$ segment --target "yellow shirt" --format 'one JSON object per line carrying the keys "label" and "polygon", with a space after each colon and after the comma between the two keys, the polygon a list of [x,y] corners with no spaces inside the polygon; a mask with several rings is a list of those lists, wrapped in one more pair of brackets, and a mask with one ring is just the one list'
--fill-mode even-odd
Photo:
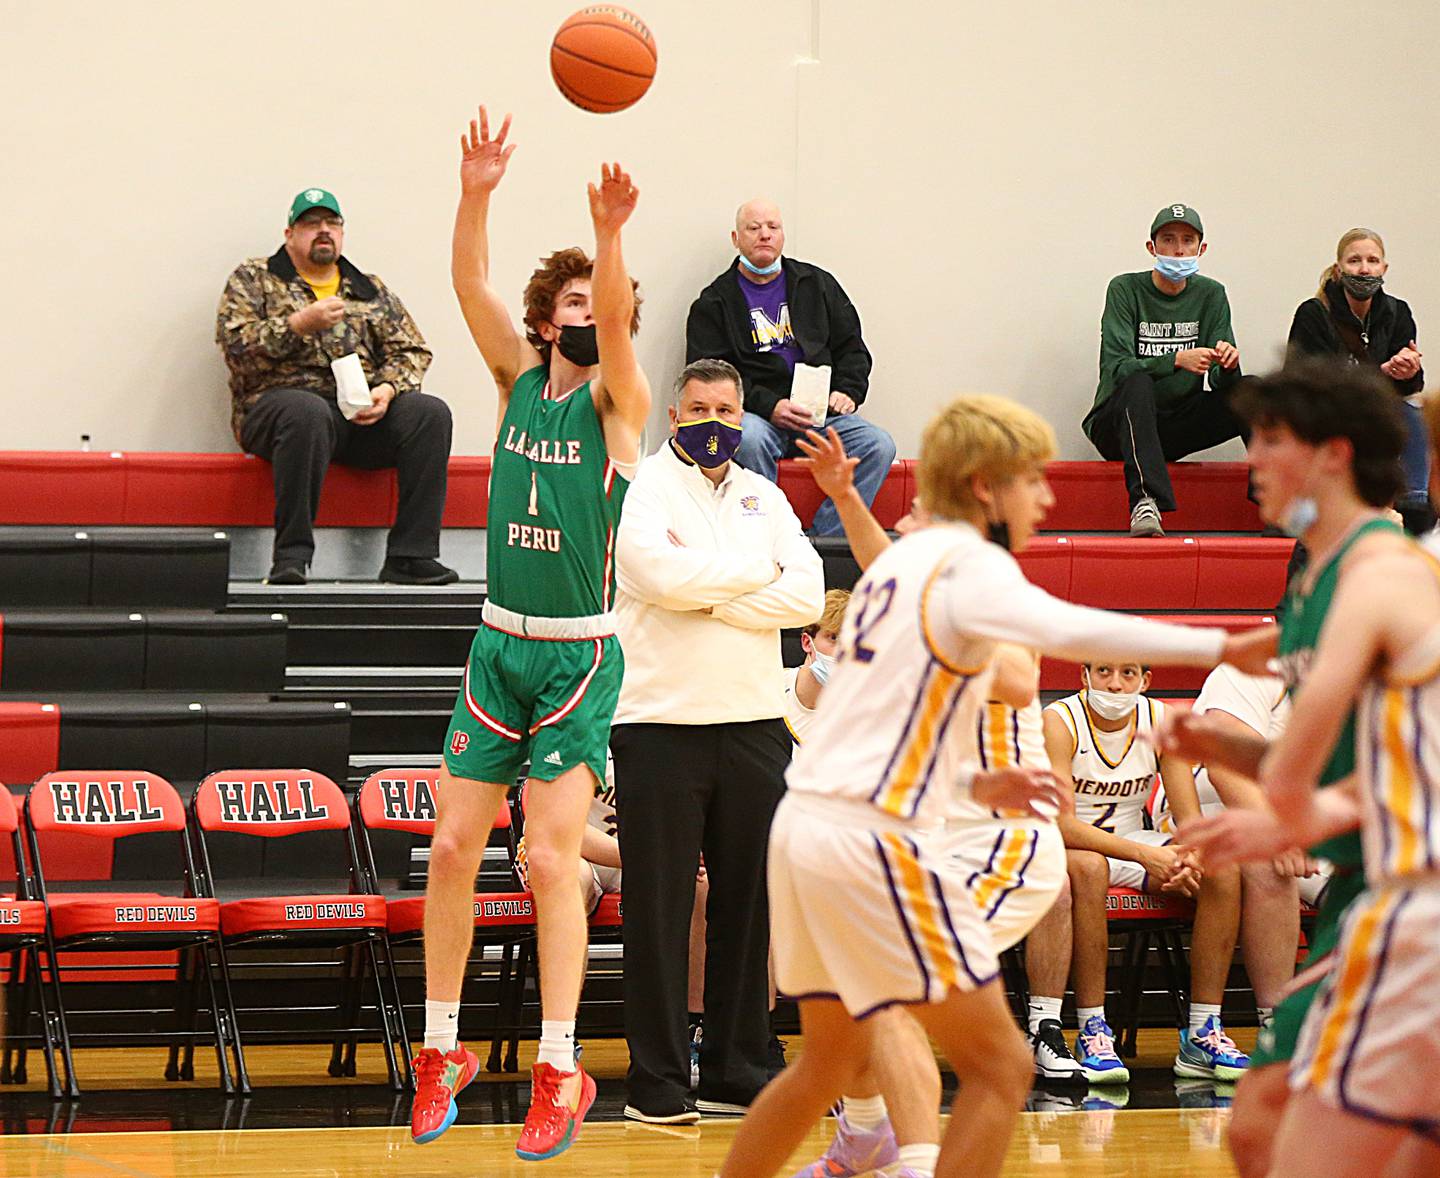
{"label": "yellow shirt", "polygon": [[341,280],[341,276],[337,266],[331,281],[321,284],[307,282],[314,293],[317,301],[338,295]]}

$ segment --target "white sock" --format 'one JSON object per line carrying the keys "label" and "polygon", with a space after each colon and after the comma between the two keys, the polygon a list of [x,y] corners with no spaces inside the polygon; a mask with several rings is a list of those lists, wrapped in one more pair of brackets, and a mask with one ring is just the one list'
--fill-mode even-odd
{"label": "white sock", "polygon": [[424,1049],[438,1049],[443,1054],[456,1049],[458,1038],[458,1016],[460,1005],[459,1001],[450,1003],[425,1000],[425,1018]]}
{"label": "white sock", "polygon": [[1081,1007],[1077,1006],[1077,1019],[1079,1027],[1083,1030],[1089,1018],[1096,1017],[1105,1020],[1105,1011],[1103,1005],[1098,1007]]}
{"label": "white sock", "polygon": [[877,1129],[887,1118],[887,1109],[883,1096],[876,1096],[871,1098],[843,1097],[841,1103],[843,1113],[847,1122],[857,1129],[867,1132]]}
{"label": "white sock", "polygon": [[536,1062],[549,1064],[559,1071],[567,1073],[576,1071],[575,1050],[575,1019],[567,1020],[542,1020],[540,1041]]}
{"label": "white sock", "polygon": [[1059,1020],[1061,1015],[1062,997],[1048,997],[1032,995],[1029,1000],[1028,1011],[1028,1021],[1030,1034],[1034,1036],[1038,1031],[1040,1022],[1047,1019]]}
{"label": "white sock", "polygon": [[1269,1025],[1274,1019],[1274,1007],[1257,1007],[1260,1028],[1262,1029]]}
{"label": "white sock", "polygon": [[1207,1019],[1212,1016],[1219,1020],[1221,1008],[1220,1004],[1206,1004],[1191,1002],[1189,1009],[1189,1029],[1192,1034],[1200,1031]]}
{"label": "white sock", "polygon": [[902,1146],[899,1150],[899,1166],[902,1170],[907,1167],[923,1178],[933,1178],[940,1151],[939,1144],[917,1144]]}

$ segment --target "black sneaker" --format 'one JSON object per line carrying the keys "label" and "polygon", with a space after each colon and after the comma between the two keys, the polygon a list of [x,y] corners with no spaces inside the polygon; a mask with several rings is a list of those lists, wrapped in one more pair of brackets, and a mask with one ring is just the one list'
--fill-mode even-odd
{"label": "black sneaker", "polygon": [[387,557],[377,580],[383,582],[422,585],[437,585],[453,583],[459,580],[459,573],[431,558]]}
{"label": "black sneaker", "polygon": [[276,561],[272,566],[265,583],[271,585],[303,585],[307,583],[307,564],[297,561]]}
{"label": "black sneaker", "polygon": [[703,1098],[695,1100],[695,1106],[699,1113],[708,1116],[721,1116],[744,1117],[753,1098],[742,1101],[716,1100]]}
{"label": "black sneaker", "polygon": [[1045,1019],[1040,1022],[1032,1040],[1037,1076],[1053,1081],[1085,1082],[1085,1076],[1080,1062],[1076,1060],[1066,1041],[1062,1025],[1057,1019]]}
{"label": "black sneaker", "polygon": [[627,1103],[623,1111],[624,1118],[643,1123],[659,1125],[678,1125],[693,1124],[701,1120],[701,1114],[694,1104],[687,1099],[681,1099],[673,1104],[651,1110],[643,1109],[635,1105]]}
{"label": "black sneaker", "polygon": [[772,1035],[767,1048],[767,1078],[773,1079],[786,1068],[786,1044],[776,1036]]}

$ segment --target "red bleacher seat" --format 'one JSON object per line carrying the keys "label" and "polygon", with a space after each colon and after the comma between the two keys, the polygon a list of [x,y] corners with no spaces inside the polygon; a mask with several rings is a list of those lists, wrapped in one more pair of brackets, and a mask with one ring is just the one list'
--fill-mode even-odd
{"label": "red bleacher seat", "polygon": [[93,452],[0,451],[0,485],[5,489],[0,499],[0,523],[25,525],[59,523],[122,524],[126,477],[123,456],[117,452]]}
{"label": "red bleacher seat", "polygon": [[463,528],[484,527],[488,518],[489,485],[492,459],[488,456],[452,456],[449,461],[447,495],[441,527]]}
{"label": "red bleacher seat", "polygon": [[[825,498],[816,485],[807,468],[794,459],[786,459],[778,464],[777,481],[798,516],[803,527],[811,527],[816,512]],[[907,463],[895,462],[877,493],[871,509],[882,526],[890,528],[908,511],[914,490],[907,492],[908,482]]]}
{"label": "red bleacher seat", "polygon": [[[1188,614],[1158,616],[1152,620],[1190,626],[1213,626],[1234,632],[1274,623],[1274,615],[1242,614]],[[1199,691],[1208,672],[1200,668],[1157,666],[1152,668],[1151,691]],[[1079,691],[1081,680],[1080,665],[1060,659],[1044,657],[1041,664],[1039,690],[1044,691]]]}
{"label": "red bleacher seat", "polygon": [[589,917],[590,928],[618,928],[623,926],[622,912],[623,908],[621,893],[608,893],[602,897],[594,912]]}
{"label": "red bleacher seat", "polygon": [[1199,546],[1193,538],[1135,539],[1095,537],[1072,537],[1073,565],[1070,599],[1078,603],[1112,609],[1188,609],[1194,606],[1198,576]]}
{"label": "red bleacher seat", "polygon": [[[1182,462],[1169,465],[1178,510],[1164,515],[1164,528],[1173,533],[1216,531],[1259,531],[1261,524],[1256,507],[1246,498],[1248,465],[1243,462]],[[1057,500],[1042,525],[1048,531],[1128,531],[1129,507],[1122,464],[1096,461],[1059,461],[1047,465],[1047,475]]]}
{"label": "red bleacher seat", "polygon": [[60,711],[58,705],[35,702],[0,702],[0,783],[27,785],[57,767],[59,748]]}
{"label": "red bleacher seat", "polygon": [[273,522],[272,471],[271,464],[248,454],[220,453],[142,452],[124,454],[126,476],[124,522],[129,525],[214,526],[270,526]]}
{"label": "red bleacher seat", "polygon": [[1295,542],[1287,538],[1248,538],[1200,537],[1196,542],[1200,549],[1196,598],[1194,604],[1197,609],[1272,609],[1278,606],[1285,591],[1285,575]]}
{"label": "red bleacher seat", "polygon": [[1034,536],[1016,557],[1026,577],[1035,584],[1057,597],[1068,600],[1072,587],[1074,549],[1068,537]]}

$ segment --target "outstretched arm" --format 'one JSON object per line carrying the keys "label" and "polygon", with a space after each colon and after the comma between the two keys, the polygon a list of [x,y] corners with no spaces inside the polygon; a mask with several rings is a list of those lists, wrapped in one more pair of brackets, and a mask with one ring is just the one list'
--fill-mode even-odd
{"label": "outstretched arm", "polygon": [[460,173],[462,190],[452,241],[452,281],[465,321],[498,387],[501,418],[516,378],[524,370],[539,362],[538,354],[518,334],[502,298],[491,284],[488,233],[489,197],[503,177],[515,144],[506,145],[511,119],[507,113],[496,138],[490,139],[487,112],[481,105],[477,120],[471,120],[469,134],[461,137],[462,157]]}
{"label": "outstretched arm", "polygon": [[603,420],[608,451],[613,459],[626,464],[637,460],[639,439],[648,418],[651,402],[649,383],[638,362],[631,331],[635,304],[634,287],[623,260],[620,231],[635,209],[639,191],[618,163],[603,165],[600,185],[588,184],[589,205],[597,239],[591,293],[601,376],[591,390]]}
{"label": "outstretched arm", "polygon": [[800,461],[808,468],[817,485],[834,503],[853,555],[863,572],[891,543],[891,539],[873,515],[854,486],[853,472],[859,460],[847,456],[837,431],[832,426],[822,435],[810,429],[796,443],[804,456]]}

